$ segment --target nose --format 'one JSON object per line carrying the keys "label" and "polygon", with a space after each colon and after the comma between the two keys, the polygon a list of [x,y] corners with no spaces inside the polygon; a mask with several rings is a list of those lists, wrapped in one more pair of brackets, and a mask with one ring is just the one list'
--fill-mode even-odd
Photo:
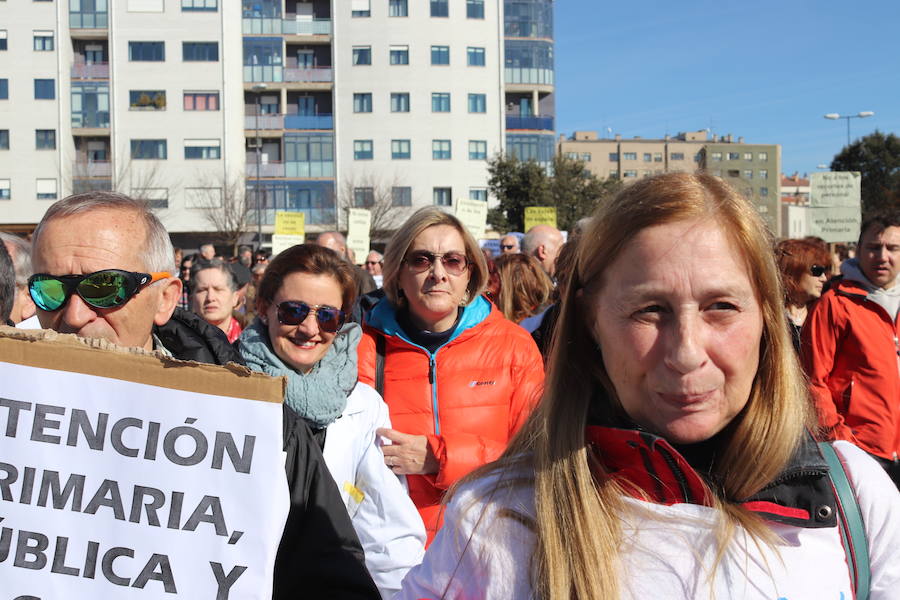
{"label": "nose", "polygon": [[430,274],[437,280],[441,280],[446,279],[447,273],[445,268],[441,257],[435,257],[434,261],[432,264]]}
{"label": "nose", "polygon": [[314,310],[310,310],[306,317],[302,322],[298,324],[298,330],[308,337],[313,337],[319,333],[318,319]]}
{"label": "nose", "polygon": [[702,319],[695,315],[684,315],[673,319],[670,331],[666,332],[665,353],[665,363],[667,367],[681,374],[687,374],[703,366],[707,360],[707,356],[704,343],[704,337]]}
{"label": "nose", "polygon": [[64,332],[78,332],[86,325],[96,318],[97,314],[93,308],[84,302],[77,293],[73,293],[62,310],[61,308],[60,323],[61,327],[57,330]]}

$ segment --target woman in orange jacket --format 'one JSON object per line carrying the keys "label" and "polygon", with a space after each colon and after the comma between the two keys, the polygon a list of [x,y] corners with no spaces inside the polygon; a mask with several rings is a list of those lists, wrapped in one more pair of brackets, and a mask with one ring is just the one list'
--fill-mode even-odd
{"label": "woman in orange jacket", "polygon": [[540,395],[543,381],[542,357],[527,332],[507,319],[481,295],[487,279],[487,266],[477,243],[457,219],[432,206],[417,211],[394,235],[384,256],[384,297],[365,314],[364,335],[359,347],[359,379],[379,389],[388,405],[393,429],[378,432],[391,443],[383,448],[386,462],[398,474],[407,474],[410,495],[422,515],[430,542],[441,524],[441,497],[448,487],[475,468],[498,458],[515,432],[523,424]]}

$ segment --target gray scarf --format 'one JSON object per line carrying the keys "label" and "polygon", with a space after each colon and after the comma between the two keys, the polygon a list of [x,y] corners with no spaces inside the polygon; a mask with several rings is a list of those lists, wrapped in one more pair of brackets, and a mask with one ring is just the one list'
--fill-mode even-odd
{"label": "gray scarf", "polygon": [[243,331],[240,337],[240,352],[249,367],[269,375],[287,377],[288,382],[285,402],[315,429],[324,428],[336,420],[346,408],[347,399],[357,383],[357,346],[361,336],[361,328],[355,323],[347,323],[341,328],[327,352],[308,374],[302,374],[285,364],[273,351],[267,328],[257,317],[250,326]]}

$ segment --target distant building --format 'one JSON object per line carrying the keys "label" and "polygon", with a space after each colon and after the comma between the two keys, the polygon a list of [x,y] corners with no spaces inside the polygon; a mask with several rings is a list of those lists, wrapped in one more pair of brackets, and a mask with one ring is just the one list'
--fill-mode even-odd
{"label": "distant building", "polygon": [[802,177],[797,172],[789,176],[781,174],[781,194],[782,202],[797,205],[808,205],[810,197],[810,180],[805,173]]}
{"label": "distant building", "polygon": [[598,138],[595,131],[576,131],[571,137],[559,136],[559,153],[565,156],[582,160],[590,172],[601,178],[613,177],[628,183],[643,177],[669,172],[690,172],[704,170],[727,181],[750,198],[774,233],[781,232],[780,187],[781,146],[774,144],[745,144],[742,137],[735,139],[730,135],[709,137],[705,130],[683,133],[658,139],[633,138],[625,139],[618,135],[611,139]]}

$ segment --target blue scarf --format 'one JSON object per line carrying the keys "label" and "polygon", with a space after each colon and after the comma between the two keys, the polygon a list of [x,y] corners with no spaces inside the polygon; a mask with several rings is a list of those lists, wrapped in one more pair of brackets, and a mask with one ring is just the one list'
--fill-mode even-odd
{"label": "blue scarf", "polygon": [[285,402],[315,429],[327,427],[341,415],[346,407],[348,397],[357,383],[357,346],[361,336],[361,329],[357,323],[347,323],[341,328],[327,352],[308,374],[302,374],[285,364],[273,351],[267,328],[257,317],[249,327],[244,330],[239,339],[241,354],[250,368],[272,376],[285,376],[288,380]]}

